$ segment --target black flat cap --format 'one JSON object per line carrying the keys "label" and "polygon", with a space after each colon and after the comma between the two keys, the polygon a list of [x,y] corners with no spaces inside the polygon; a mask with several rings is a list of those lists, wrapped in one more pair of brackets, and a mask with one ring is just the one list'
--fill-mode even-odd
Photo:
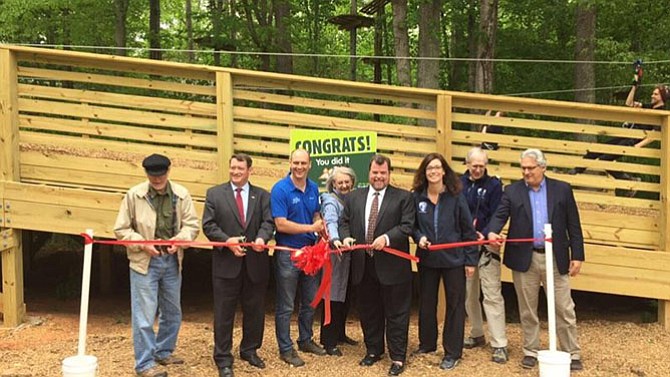
{"label": "black flat cap", "polygon": [[170,159],[163,155],[157,154],[153,154],[143,159],[142,165],[148,175],[155,176],[160,176],[166,174],[171,163]]}

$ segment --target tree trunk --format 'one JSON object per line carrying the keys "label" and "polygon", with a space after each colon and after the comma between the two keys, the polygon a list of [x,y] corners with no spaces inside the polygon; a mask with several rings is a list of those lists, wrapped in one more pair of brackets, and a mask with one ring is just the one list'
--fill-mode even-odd
{"label": "tree trunk", "polygon": [[399,84],[403,86],[412,86],[409,54],[409,41],[407,25],[407,0],[392,0],[393,18],[393,27],[395,51],[396,59],[397,73]]}
{"label": "tree trunk", "polygon": [[477,65],[475,60],[477,57],[477,40],[478,30],[476,26],[477,15],[476,13],[478,0],[468,0],[467,17],[468,15],[467,28],[467,33],[468,57],[471,59],[468,64],[468,91],[475,92],[475,86]]}
{"label": "tree trunk", "polygon": [[[292,54],[292,45],[290,25],[291,13],[290,4],[289,0],[275,0],[273,3],[276,31],[276,41],[278,49],[281,54],[277,56],[277,72],[292,74],[293,72],[293,58],[290,54]],[[284,52],[289,55],[283,55]]]}
{"label": "tree trunk", "polygon": [[160,0],[149,0],[150,11],[149,28],[149,33],[148,37],[149,41],[150,53],[149,55],[150,59],[158,60],[162,60],[162,56],[160,34]]}
{"label": "tree trunk", "polygon": [[[349,33],[350,33],[349,49],[350,55],[350,81],[357,81],[357,60],[356,56],[357,52],[357,28],[352,28]],[[351,0],[351,14],[356,16],[357,12],[357,0]]]}
{"label": "tree trunk", "polygon": [[221,49],[220,44],[223,26],[223,0],[210,0],[209,4],[211,24],[212,24],[212,46],[214,51],[213,60],[215,66],[221,66],[221,57],[220,53]]}
{"label": "tree trunk", "polygon": [[[243,0],[242,3],[247,27],[247,31],[252,40],[259,50],[264,52],[268,52],[272,46],[270,45],[273,41],[268,37],[270,33],[266,32],[269,28],[272,16],[271,12],[268,12],[268,5],[266,0],[254,0],[252,5],[249,0]],[[261,71],[270,71],[270,57],[266,54],[259,55]]]}
{"label": "tree trunk", "polygon": [[[440,54],[440,27],[442,0],[425,0],[420,3],[419,8],[419,48],[418,56],[422,58],[439,58]],[[435,59],[420,59],[418,62],[417,87],[426,88],[439,88],[439,60]]]}
{"label": "tree trunk", "polygon": [[193,63],[195,61],[194,44],[193,36],[192,15],[192,0],[185,0],[185,10],[187,42],[187,58],[189,63]]}
{"label": "tree trunk", "polygon": [[114,0],[115,10],[115,44],[117,48],[115,54],[121,56],[126,56],[127,54],[126,48],[127,44],[126,22],[129,3],[129,0]]}
{"label": "tree trunk", "polygon": [[[237,23],[232,21],[229,30],[229,40],[233,42],[236,51],[238,50],[237,37]],[[229,8],[230,20],[236,20],[237,16],[236,1],[234,0],[229,0]],[[231,56],[231,61],[230,66],[234,68],[238,66],[238,56],[235,52]]]}
{"label": "tree trunk", "polygon": [[[576,29],[575,60],[584,62],[575,65],[574,77],[575,93],[575,99],[577,102],[596,103],[595,86],[595,68],[592,62],[595,60],[596,18],[597,12],[595,2],[588,0],[580,0],[577,5],[576,10]],[[578,139],[582,141],[596,141],[595,135],[585,135],[579,134]]]}
{"label": "tree trunk", "polygon": [[492,93],[494,88],[494,65],[492,60],[494,57],[498,20],[497,16],[498,12],[498,0],[480,0],[480,11],[479,36],[477,46],[477,57],[475,79],[475,92],[484,93]]}

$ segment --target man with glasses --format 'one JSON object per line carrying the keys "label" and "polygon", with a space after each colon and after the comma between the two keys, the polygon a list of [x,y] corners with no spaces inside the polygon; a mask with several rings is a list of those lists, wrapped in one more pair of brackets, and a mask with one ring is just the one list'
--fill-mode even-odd
{"label": "man with glasses", "polygon": [[508,233],[509,239],[534,238],[533,243],[506,243],[503,263],[512,270],[515,289],[517,295],[523,336],[523,358],[521,362],[522,367],[528,369],[534,368],[537,362],[537,354],[539,347],[539,320],[537,310],[540,285],[544,285],[546,277],[544,239],[543,227],[547,223],[552,224],[552,241],[555,260],[554,269],[557,333],[561,351],[571,353],[571,370],[582,370],[581,352],[577,339],[576,317],[570,287],[569,277],[577,276],[584,260],[584,246],[579,214],[572,189],[568,183],[546,177],[547,162],[542,152],[537,149],[527,149],[521,155],[520,163],[524,178],[506,187],[501,202],[487,228],[488,239],[498,241],[492,244],[499,248],[504,239],[499,234],[509,218],[510,222]]}
{"label": "man with glasses", "polygon": [[[504,363],[508,361],[507,340],[505,330],[505,305],[501,290],[500,268],[501,260],[499,251],[489,245],[483,245],[480,250],[480,256],[478,265],[473,276],[467,279],[465,309],[471,324],[470,336],[465,338],[464,347],[469,349],[486,345],[483,326],[482,309],[480,302],[480,284],[484,299],[482,303],[487,320],[491,339],[492,353],[492,361],[499,363]],[[498,205],[502,196],[502,185],[499,179],[489,176],[487,172],[488,157],[485,151],[478,147],[469,150],[466,156],[467,171],[461,177],[463,191],[473,218],[475,228],[480,239],[484,238],[482,233],[488,224]]]}

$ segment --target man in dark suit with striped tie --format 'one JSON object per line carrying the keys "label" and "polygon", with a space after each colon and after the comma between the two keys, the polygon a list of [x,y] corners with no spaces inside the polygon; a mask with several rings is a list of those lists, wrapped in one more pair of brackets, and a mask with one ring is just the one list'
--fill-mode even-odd
{"label": "man in dark suit with striped tie", "polygon": [[360,362],[360,366],[371,366],[382,358],[385,349],[384,340],[385,336],[392,363],[388,374],[394,376],[401,374],[405,368],[409,322],[412,292],[411,287],[412,274],[410,261],[381,251],[385,246],[409,253],[409,236],[412,232],[415,216],[414,203],[409,192],[389,185],[390,179],[391,161],[387,156],[375,155],[371,160],[369,168],[369,187],[356,190],[346,197],[344,211],[340,221],[339,233],[345,245],[351,245],[354,240],[371,245],[369,250],[357,250],[352,252],[351,281],[357,291],[359,311],[366,349],[366,355]]}
{"label": "man in dark suit with striped tie", "polygon": [[233,377],[232,334],[237,301],[241,301],[243,314],[243,336],[240,346],[240,357],[251,365],[261,369],[265,367],[264,361],[258,356],[257,351],[261,346],[263,337],[265,313],[265,296],[270,274],[270,260],[266,249],[262,248],[273,235],[274,225],[270,209],[270,196],[268,192],[249,183],[249,177],[252,171],[252,160],[250,156],[240,153],[232,156],[229,163],[230,181],[210,188],[207,192],[203,220],[203,230],[209,240],[233,243],[250,242],[260,245],[246,250],[238,245],[226,248],[215,247],[213,251],[212,263],[214,302],[214,359],[221,377]]}

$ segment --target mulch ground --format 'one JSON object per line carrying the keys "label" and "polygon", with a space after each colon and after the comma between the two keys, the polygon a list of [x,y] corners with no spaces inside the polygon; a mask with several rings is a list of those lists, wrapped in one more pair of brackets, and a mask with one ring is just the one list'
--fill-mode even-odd
{"label": "mulch ground", "polygon": [[[640,323],[635,315],[623,317],[615,310],[583,313],[578,306],[579,341],[583,350],[584,371],[572,374],[576,376],[670,376],[670,360],[666,357],[670,344],[670,334],[657,324]],[[0,377],[59,376],[62,360],[77,353],[78,323],[78,300],[61,301],[53,299],[42,299],[28,302],[28,321],[17,329],[0,329]],[[132,347],[128,302],[124,299],[92,299],[89,319],[87,353],[98,357],[98,376],[134,376]],[[344,357],[301,355],[307,363],[303,368],[291,368],[278,359],[272,313],[268,310],[263,348],[258,353],[266,361],[267,369],[260,371],[237,359],[234,367],[237,376],[385,376],[390,364],[388,357],[371,367],[359,367],[358,362],[365,353],[364,346],[341,346]],[[518,323],[511,323],[507,326],[511,361],[503,366],[490,361],[489,347],[464,351],[463,361],[455,370],[447,372],[438,368],[442,352],[408,359],[408,367],[403,376],[538,376],[538,370],[524,370],[518,364],[522,356],[520,327]],[[205,302],[190,303],[185,298],[184,318],[177,351],[186,361],[185,365],[169,367],[169,376],[218,376],[211,357],[213,344],[211,307]],[[410,351],[418,347],[417,316],[414,312],[410,329]],[[363,339],[357,320],[351,320],[347,326],[348,335],[358,340]],[[238,314],[233,340],[237,345],[241,338],[241,322]],[[543,346],[547,347],[546,324],[543,325]],[[294,340],[298,332],[294,325]],[[319,331],[315,324],[315,335]]]}

